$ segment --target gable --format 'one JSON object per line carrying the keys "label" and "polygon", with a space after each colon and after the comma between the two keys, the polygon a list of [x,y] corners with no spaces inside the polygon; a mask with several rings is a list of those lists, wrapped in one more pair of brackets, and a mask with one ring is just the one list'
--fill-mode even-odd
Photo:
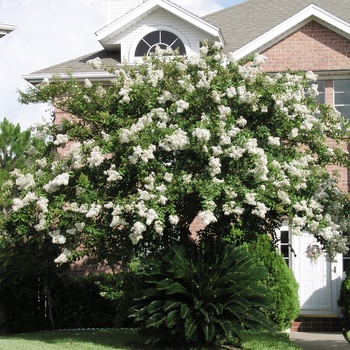
{"label": "gable", "polygon": [[328,71],[331,70],[345,70],[350,68],[350,40],[315,21],[310,22],[262,52],[268,59],[264,66],[264,70],[271,72],[283,71],[287,69],[296,70]]}
{"label": "gable", "polygon": [[104,46],[109,48],[109,50],[120,50],[121,52],[122,61],[133,62],[136,46],[144,36],[153,31],[160,30],[166,30],[171,32],[178,36],[182,41],[186,48],[186,53],[191,54],[198,51],[200,42],[204,39],[213,42],[217,40],[217,36],[211,36],[206,32],[192,25],[191,24],[161,8],[160,8],[145,17],[141,18],[135,23],[133,25],[122,32],[111,35],[104,41]]}
{"label": "gable", "polygon": [[[187,28],[191,28],[189,32],[192,33],[194,32],[201,33],[201,40],[206,39],[210,40],[213,38],[224,45],[224,43],[220,29],[207,22],[195,15],[187,11],[168,0],[148,0],[100,30],[96,34],[100,43],[107,51],[119,50],[118,42],[129,33],[140,28],[140,24],[147,19],[149,24],[153,20],[152,26],[159,25],[165,22],[165,18],[171,21],[166,23],[170,27],[172,24],[174,30],[179,29],[180,31],[186,22]],[[125,53],[125,49],[122,48],[122,58]],[[186,32],[182,34],[186,37]]]}

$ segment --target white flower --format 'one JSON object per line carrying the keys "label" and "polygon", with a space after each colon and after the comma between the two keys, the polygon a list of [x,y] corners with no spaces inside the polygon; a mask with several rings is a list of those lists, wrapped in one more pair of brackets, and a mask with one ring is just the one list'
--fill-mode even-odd
{"label": "white flower", "polygon": [[34,186],[35,184],[34,176],[33,175],[29,173],[25,174],[22,174],[18,172],[17,175],[16,181],[15,181],[20,190],[26,190]]}
{"label": "white flower", "polygon": [[69,140],[68,135],[64,134],[57,134],[56,139],[54,142],[55,145],[58,145],[67,143]]}
{"label": "white flower", "polygon": [[75,235],[77,231],[75,228],[71,228],[73,229],[68,229],[67,228],[66,233],[71,235]]}
{"label": "white flower", "polygon": [[66,242],[66,238],[61,234],[60,235],[60,230],[56,230],[54,231],[49,233],[49,234],[52,238],[52,243],[55,244],[64,244]]}
{"label": "white flower", "polygon": [[247,124],[247,120],[241,116],[240,116],[238,120],[237,118],[236,124],[241,127],[243,127]]}
{"label": "white flower", "polygon": [[39,167],[43,168],[47,165],[47,161],[45,157],[41,159],[37,159],[36,162],[36,163]]}
{"label": "white flower", "polygon": [[87,162],[91,168],[94,167],[98,167],[105,159],[105,157],[101,154],[100,147],[98,146],[96,146],[91,150],[90,157],[87,158]]}
{"label": "white flower", "polygon": [[252,209],[252,214],[254,214],[258,216],[259,217],[264,219],[269,209],[268,209],[264,203],[258,202],[257,201],[256,207],[253,211]]}
{"label": "white flower", "polygon": [[209,161],[209,171],[211,176],[213,177],[221,173],[221,163],[219,158],[211,157]]}
{"label": "white flower", "polygon": [[179,217],[176,215],[169,215],[169,222],[173,225],[177,225],[179,221]]}
{"label": "white flower", "polygon": [[182,177],[184,184],[189,184],[191,182],[192,178],[192,174],[186,174],[188,175],[183,175]]}
{"label": "white flower", "polygon": [[146,226],[140,222],[136,222],[131,229],[132,233],[129,236],[129,237],[134,245],[137,244],[139,240],[143,238],[142,234],[145,230],[146,232]]}
{"label": "white flower", "polygon": [[165,205],[168,200],[168,198],[162,195],[161,195],[158,200],[158,203],[162,204],[160,205]]}
{"label": "white flower", "polygon": [[177,101],[176,100],[175,104],[177,108],[177,113],[181,113],[187,109],[189,108],[189,103],[181,99]]}
{"label": "white flower", "polygon": [[211,223],[218,221],[217,220],[212,211],[207,210],[202,212],[198,215],[201,218],[203,222],[206,226],[209,225]]}
{"label": "white flower", "polygon": [[110,169],[104,172],[105,175],[108,175],[107,182],[114,182],[118,181],[122,179],[122,175],[118,172],[115,169],[115,164],[111,165]]}
{"label": "white flower", "polygon": [[58,190],[62,185],[67,186],[69,182],[69,175],[68,173],[64,173],[55,177],[55,179],[54,179],[47,184],[43,186],[44,190],[49,193],[52,193]]}
{"label": "white flower", "polygon": [[64,249],[62,253],[54,260],[55,263],[60,264],[66,263],[68,261],[68,257],[71,253],[68,249]]}
{"label": "white flower", "polygon": [[97,205],[93,203],[92,205],[91,203],[91,206],[89,210],[86,214],[86,218],[94,218],[98,216],[102,207],[101,205],[97,204]]}
{"label": "white flower", "polygon": [[255,199],[256,195],[255,193],[246,193],[245,198],[245,202],[250,205],[255,206],[257,204]]}
{"label": "white flower", "polygon": [[164,229],[164,226],[162,222],[158,220],[156,222],[155,220],[154,227],[155,231],[159,234],[162,234]]}
{"label": "white flower", "polygon": [[92,84],[90,80],[86,78],[84,81],[84,85],[87,89],[88,88],[92,87]]}
{"label": "white flower", "polygon": [[227,96],[230,98],[234,97],[236,95],[236,91],[235,87],[229,87],[231,88],[227,88],[226,91]]}
{"label": "white flower", "polygon": [[197,139],[201,142],[205,142],[209,141],[211,134],[209,130],[207,129],[200,128],[196,128],[192,133],[193,136],[199,138]]}
{"label": "white flower", "polygon": [[151,225],[154,220],[158,219],[158,215],[154,209],[150,209],[147,211],[146,218],[146,224],[147,226]]}
{"label": "white flower", "polygon": [[164,180],[167,182],[171,182],[173,178],[173,174],[171,173],[166,172],[164,175]]}
{"label": "white flower", "polygon": [[48,202],[49,202],[47,198],[42,197],[39,197],[38,201],[37,199],[37,206],[43,213],[47,213],[48,211]]}
{"label": "white flower", "polygon": [[83,222],[77,223],[79,222],[75,223],[75,227],[76,226],[78,232],[82,232],[85,226],[85,223]]}
{"label": "white flower", "polygon": [[181,129],[176,129],[174,133],[165,137],[163,140],[159,142],[159,146],[165,150],[168,151],[184,150],[190,142],[187,136],[187,133]]}
{"label": "white flower", "polygon": [[269,136],[268,139],[268,144],[272,146],[280,146],[280,138],[278,137]]}
{"label": "white flower", "polygon": [[92,67],[96,69],[100,69],[102,66],[102,62],[100,58],[98,57],[96,57],[96,58],[88,60],[87,63],[91,65]]}

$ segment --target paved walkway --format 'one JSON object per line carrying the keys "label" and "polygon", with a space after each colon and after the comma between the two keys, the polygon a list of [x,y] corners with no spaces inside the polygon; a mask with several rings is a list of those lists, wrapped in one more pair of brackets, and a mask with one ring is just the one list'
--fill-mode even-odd
{"label": "paved walkway", "polygon": [[350,350],[350,344],[346,341],[341,333],[320,333],[298,332],[290,332],[290,340],[294,341],[301,349],[306,350],[330,350],[334,349],[339,350]]}

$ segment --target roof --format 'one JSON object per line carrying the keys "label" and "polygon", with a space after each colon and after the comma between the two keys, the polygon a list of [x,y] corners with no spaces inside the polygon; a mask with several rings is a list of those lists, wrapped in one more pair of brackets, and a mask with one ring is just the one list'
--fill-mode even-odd
{"label": "roof", "polygon": [[225,51],[229,52],[233,52],[241,48],[260,36],[286,21],[291,17],[296,15],[310,5],[315,5],[320,8],[346,22],[350,24],[350,7],[349,0],[254,0],[248,0],[239,4],[216,12],[203,17],[203,19],[215,25],[219,25],[226,42]]}
{"label": "roof", "polygon": [[[272,45],[274,40],[280,40],[282,35],[295,30],[311,18],[316,20],[350,39],[350,19],[349,0],[247,0],[241,3],[205,16],[200,19],[194,15],[173,4],[168,0],[149,0],[144,3],[121,18],[121,22],[117,21],[113,22],[96,33],[101,43],[116,31],[121,30],[127,23],[126,19],[135,20],[140,16],[138,8],[149,11],[160,5],[171,8],[175,15],[185,12],[189,19],[196,17],[198,20],[197,25],[203,25],[208,24],[207,28],[219,28],[225,42],[224,51],[229,52],[234,52],[238,59],[266,45]],[[92,76],[99,80],[104,78],[103,72],[97,70],[93,73],[88,73],[89,66],[85,64],[89,59],[99,56],[106,65],[120,63],[118,52],[111,52],[103,50],[98,52],[77,58],[33,73],[24,77],[28,82],[35,83],[40,81],[45,77],[49,77],[55,73],[65,73],[69,71],[76,73],[75,76],[88,77]]]}
{"label": "roof", "polygon": [[16,29],[16,26],[3,23],[0,23],[0,38],[11,32]]}
{"label": "roof", "polygon": [[97,32],[96,34],[99,41],[106,49],[109,49],[108,40],[112,37],[124,31],[134,23],[138,21],[144,17],[160,8],[165,10],[173,15],[178,17],[194,26],[215,37],[222,43],[224,43],[220,29],[216,26],[211,24],[168,0],[148,0],[143,3],[116,20],[106,26]]}
{"label": "roof", "polygon": [[77,78],[83,79],[87,78],[91,80],[99,80],[110,79],[111,75],[102,69],[92,69],[88,63],[88,61],[98,57],[102,60],[103,65],[108,66],[115,66],[121,63],[120,52],[109,52],[106,50],[103,50],[85,55],[59,64],[42,69],[30,74],[22,76],[24,79],[34,84],[41,82],[45,78],[50,78],[54,75],[59,75],[64,78],[64,77],[68,77],[68,74],[73,74]]}

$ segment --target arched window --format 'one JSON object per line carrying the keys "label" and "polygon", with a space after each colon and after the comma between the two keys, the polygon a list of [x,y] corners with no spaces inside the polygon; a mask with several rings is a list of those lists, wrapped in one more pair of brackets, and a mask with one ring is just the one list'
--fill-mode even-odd
{"label": "arched window", "polygon": [[162,49],[171,48],[173,51],[178,50],[179,54],[186,54],[186,50],[183,43],[179,37],[172,33],[168,31],[161,30],[157,30],[148,34],[141,39],[136,48],[135,53],[135,57],[141,57],[146,55],[147,57],[150,53],[154,53],[157,46]]}

